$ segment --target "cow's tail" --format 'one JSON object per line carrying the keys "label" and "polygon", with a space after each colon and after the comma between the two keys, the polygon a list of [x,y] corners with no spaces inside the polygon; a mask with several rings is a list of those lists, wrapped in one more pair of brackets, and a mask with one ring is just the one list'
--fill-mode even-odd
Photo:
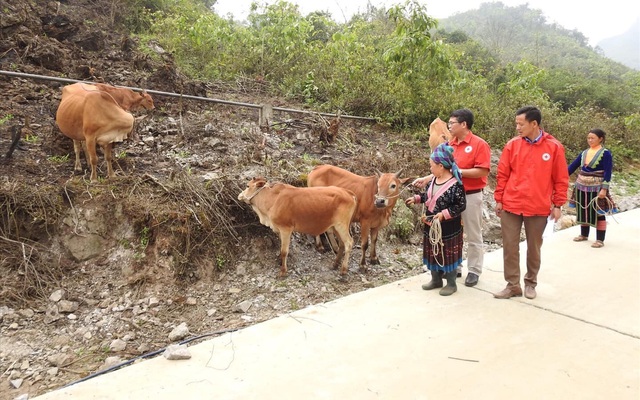
{"label": "cow's tail", "polygon": [[356,214],[356,213],[359,207],[359,201],[357,197],[354,192],[349,191],[349,193],[354,200],[355,204],[355,206],[351,215],[350,222],[351,225],[352,223],[353,225]]}

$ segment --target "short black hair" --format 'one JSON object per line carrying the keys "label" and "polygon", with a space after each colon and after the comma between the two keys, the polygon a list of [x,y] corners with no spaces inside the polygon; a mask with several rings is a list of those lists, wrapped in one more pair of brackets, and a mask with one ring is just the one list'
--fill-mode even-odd
{"label": "short black hair", "polygon": [[452,117],[456,118],[459,123],[466,122],[467,129],[471,129],[473,125],[474,121],[474,116],[471,110],[470,110],[466,108],[462,108],[464,109],[459,109],[454,111],[450,113],[450,118]]}
{"label": "short black hair", "polygon": [[537,107],[533,106],[525,106],[516,111],[516,116],[518,116],[524,114],[525,114],[525,118],[528,122],[535,121],[540,125],[541,124],[542,116],[541,112]]}

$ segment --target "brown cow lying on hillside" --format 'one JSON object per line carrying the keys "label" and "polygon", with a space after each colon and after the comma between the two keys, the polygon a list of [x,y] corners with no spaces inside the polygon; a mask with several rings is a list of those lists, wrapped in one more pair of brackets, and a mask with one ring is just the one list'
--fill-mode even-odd
{"label": "brown cow lying on hillside", "polygon": [[342,260],[340,274],[345,275],[348,269],[348,262],[353,243],[349,230],[351,220],[357,206],[357,202],[354,194],[338,187],[302,188],[282,183],[268,184],[265,178],[259,177],[251,180],[245,190],[239,194],[238,199],[250,205],[259,217],[261,223],[280,235],[281,246],[280,253],[281,263],[280,276],[285,276],[287,272],[287,259],[292,232],[300,232],[316,236],[333,228],[340,240],[340,247],[333,268],[337,269]]}
{"label": "brown cow lying on hillside", "polygon": [[[307,182],[309,187],[328,186],[337,186],[354,192],[358,200],[358,207],[352,222],[359,222],[361,226],[361,240],[362,254],[360,265],[362,270],[366,270],[366,253],[369,243],[369,237],[371,237],[370,264],[380,264],[376,251],[376,247],[379,230],[388,225],[392,211],[403,187],[411,178],[399,179],[400,170],[396,173],[378,173],[373,176],[363,177],[332,165],[319,165],[309,173]],[[320,242],[317,237],[316,242]]]}
{"label": "brown cow lying on hillside", "polygon": [[74,169],[81,172],[80,153],[83,141],[86,142],[87,159],[91,167],[91,182],[97,181],[97,165],[96,144],[100,145],[104,151],[109,179],[115,176],[111,163],[112,159],[112,143],[122,141],[127,138],[133,128],[134,118],[127,110],[136,110],[142,108],[150,109],[154,107],[152,98],[147,93],[139,94],[129,89],[112,87],[104,84],[92,85],[80,83],[65,86],[62,90],[62,98],[56,114],[56,122],[61,132],[74,141],[75,163]]}
{"label": "brown cow lying on hillside", "polygon": [[439,145],[448,141],[451,140],[451,134],[448,128],[447,123],[440,119],[441,118],[437,118],[430,124],[429,131],[429,145],[431,152]]}

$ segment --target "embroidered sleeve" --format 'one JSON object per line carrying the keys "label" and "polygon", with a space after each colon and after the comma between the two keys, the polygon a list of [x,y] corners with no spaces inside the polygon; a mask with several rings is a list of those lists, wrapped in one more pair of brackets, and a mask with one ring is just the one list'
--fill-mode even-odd
{"label": "embroidered sleeve", "polygon": [[570,165],[569,164],[568,171],[569,175],[573,174],[577,169],[581,167],[582,159],[582,153],[580,153],[573,161]]}

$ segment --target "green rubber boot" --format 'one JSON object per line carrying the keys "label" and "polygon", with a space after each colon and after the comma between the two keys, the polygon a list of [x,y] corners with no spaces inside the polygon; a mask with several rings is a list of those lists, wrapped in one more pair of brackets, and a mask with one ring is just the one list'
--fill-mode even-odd
{"label": "green rubber boot", "polygon": [[454,270],[453,271],[446,273],[447,285],[440,290],[439,294],[443,296],[449,296],[456,292],[457,290],[456,280],[457,272],[458,271]]}
{"label": "green rubber boot", "polygon": [[422,285],[422,289],[425,290],[431,290],[437,288],[441,288],[443,287],[442,272],[440,271],[431,271],[431,281],[427,283]]}

